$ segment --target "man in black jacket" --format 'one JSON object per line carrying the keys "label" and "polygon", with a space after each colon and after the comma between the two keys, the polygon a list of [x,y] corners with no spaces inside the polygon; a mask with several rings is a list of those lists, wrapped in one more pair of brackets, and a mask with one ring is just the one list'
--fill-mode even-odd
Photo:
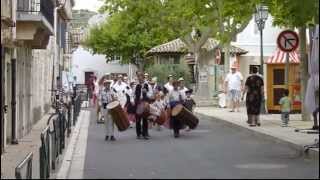
{"label": "man in black jacket", "polygon": [[[146,82],[145,83],[144,74],[141,72],[137,72],[138,80],[139,81],[134,90],[135,97],[136,113],[136,128],[137,138],[140,139],[141,139],[141,135],[142,135],[144,139],[148,140],[149,139],[148,130],[148,121],[147,117],[143,117],[142,114],[142,113],[145,109],[145,108],[144,104],[147,103],[152,95],[152,93],[150,85]],[[142,132],[141,129],[141,120],[142,122]]]}

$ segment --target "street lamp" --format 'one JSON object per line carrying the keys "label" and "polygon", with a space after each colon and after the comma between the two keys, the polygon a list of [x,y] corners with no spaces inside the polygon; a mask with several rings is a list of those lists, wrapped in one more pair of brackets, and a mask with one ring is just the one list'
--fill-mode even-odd
{"label": "street lamp", "polygon": [[[264,70],[263,51],[263,30],[265,26],[265,23],[268,18],[268,8],[267,6],[259,5],[256,7],[255,16],[254,14],[255,20],[255,21],[260,32],[260,62],[261,66],[260,69],[260,73],[264,78]],[[264,95],[261,102],[261,106],[260,110],[261,114],[265,114],[267,111],[265,105],[265,98]]]}
{"label": "street lamp", "polygon": [[256,8],[255,17],[255,21],[257,25],[260,32],[260,62],[261,66],[260,69],[260,73],[263,77],[264,74],[263,69],[264,62],[263,61],[263,30],[265,26],[265,23],[268,17],[268,10],[267,6],[259,5]]}

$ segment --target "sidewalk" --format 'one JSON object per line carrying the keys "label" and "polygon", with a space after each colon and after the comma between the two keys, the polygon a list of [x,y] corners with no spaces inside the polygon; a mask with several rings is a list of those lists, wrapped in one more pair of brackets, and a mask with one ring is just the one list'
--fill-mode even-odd
{"label": "sidewalk", "polygon": [[[319,139],[319,134],[310,134],[298,132],[295,132],[295,129],[300,128],[311,128],[313,125],[313,121],[301,121],[301,114],[294,114],[290,115],[289,127],[281,127],[281,121],[280,114],[268,114],[260,116],[261,122],[261,127],[249,127],[247,123],[247,117],[246,110],[243,106],[239,112],[229,112],[230,109],[226,108],[204,107],[197,107],[195,110],[196,113],[214,118],[215,119],[229,123],[231,125],[240,127],[245,129],[251,132],[255,135],[262,136],[278,142],[279,143],[283,143],[292,147],[302,152],[304,145],[310,145],[315,143],[315,138]],[[311,156],[315,155],[318,159],[319,150],[318,148],[314,148],[309,150]]]}
{"label": "sidewalk", "polygon": [[49,117],[49,115],[48,114],[43,116],[41,120],[40,120],[33,126],[31,131],[25,136],[21,139],[18,140],[19,144],[18,145],[14,145],[8,144],[6,148],[4,153],[1,158],[1,178],[6,179],[15,179],[15,169],[18,164],[25,158],[28,153],[33,152],[32,168],[33,170],[32,172],[33,178],[40,178],[39,169],[39,148],[41,145],[40,135],[42,130],[46,127],[46,124]]}
{"label": "sidewalk", "polygon": [[[23,138],[18,140],[19,144],[15,145],[8,144],[5,151],[1,157],[1,179],[15,179],[15,169],[18,164],[31,152],[33,152],[32,169],[32,176],[35,180],[40,178],[39,161],[39,149],[41,145],[41,141],[40,136],[41,133],[47,125],[47,121],[50,115],[51,114],[46,114],[33,126],[31,131],[25,136]],[[61,160],[65,154],[65,150],[63,150],[63,154],[59,157],[59,163],[57,164],[57,168],[54,172],[51,168],[50,173],[50,179],[55,179],[56,171],[60,168],[61,164]],[[66,149],[68,146],[69,138],[66,137]],[[70,129],[73,130],[74,126]]]}

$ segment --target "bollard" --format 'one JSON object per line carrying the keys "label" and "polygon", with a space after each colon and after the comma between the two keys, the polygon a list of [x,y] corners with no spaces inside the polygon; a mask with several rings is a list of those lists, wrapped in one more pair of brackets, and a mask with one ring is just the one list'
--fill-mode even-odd
{"label": "bollard", "polygon": [[[25,157],[23,161],[19,163],[17,167],[15,169],[15,175],[16,179],[32,179],[32,164],[33,154],[32,152],[30,153]],[[25,176],[22,176],[21,171],[26,165],[27,167],[25,172],[26,172]]]}
{"label": "bollard", "polygon": [[47,126],[41,133],[41,145],[39,149],[40,171],[40,178],[42,179],[46,179],[50,177],[50,143],[49,136],[50,138],[49,131],[49,126]]}

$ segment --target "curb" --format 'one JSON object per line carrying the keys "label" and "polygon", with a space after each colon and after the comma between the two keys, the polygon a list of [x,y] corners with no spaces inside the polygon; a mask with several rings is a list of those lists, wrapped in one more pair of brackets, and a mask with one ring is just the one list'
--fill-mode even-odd
{"label": "curb", "polygon": [[305,152],[304,146],[296,144],[277,137],[272,136],[268,134],[266,134],[262,132],[256,131],[252,129],[247,128],[231,122],[223,120],[223,119],[211,116],[206,115],[201,113],[196,112],[200,118],[201,120],[201,117],[204,117],[217,122],[222,123],[230,127],[235,128],[233,127],[238,128],[246,131],[254,136],[272,141],[276,143],[284,145],[289,147],[297,151],[298,152],[296,153],[305,158],[314,160],[318,161],[319,159],[319,151],[310,148],[308,152]]}
{"label": "curb", "polygon": [[83,119],[81,115],[83,112],[82,110],[79,115],[79,119],[72,133],[71,137],[70,142],[67,147],[67,150],[62,160],[62,163],[59,170],[58,171],[56,177],[56,179],[67,179],[71,165],[72,158],[75,148],[76,143],[80,133],[81,126]]}

